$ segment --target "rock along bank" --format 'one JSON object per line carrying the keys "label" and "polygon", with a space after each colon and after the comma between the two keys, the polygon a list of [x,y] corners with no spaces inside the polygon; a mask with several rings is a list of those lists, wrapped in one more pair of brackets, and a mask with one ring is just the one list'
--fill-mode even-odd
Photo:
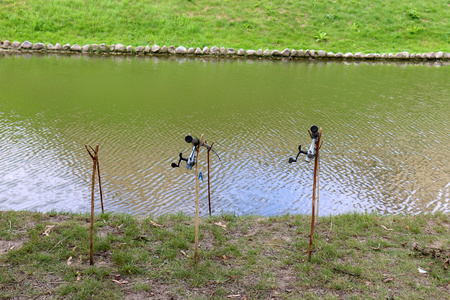
{"label": "rock along bank", "polygon": [[365,54],[361,52],[353,53],[336,53],[309,49],[305,50],[285,49],[281,51],[277,50],[262,49],[256,50],[249,50],[220,47],[187,48],[183,46],[176,47],[172,46],[147,45],[134,47],[130,45],[126,46],[119,44],[106,45],[105,43],[99,44],[74,45],[66,44],[62,45],[58,43],[54,44],[34,43],[27,41],[21,42],[15,41],[13,42],[0,40],[0,52],[4,51],[9,52],[32,52],[55,53],[74,54],[78,53],[91,54],[114,55],[164,55],[230,57],[262,58],[271,59],[339,59],[362,60],[407,60],[411,61],[430,60],[438,60],[445,61],[450,60],[450,53],[446,53],[442,51],[435,52],[421,53],[397,52],[399,53],[371,53]]}

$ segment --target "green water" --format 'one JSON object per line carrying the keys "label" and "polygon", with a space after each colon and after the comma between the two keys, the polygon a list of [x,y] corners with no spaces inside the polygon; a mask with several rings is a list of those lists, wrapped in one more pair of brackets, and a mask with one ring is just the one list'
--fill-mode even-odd
{"label": "green water", "polygon": [[[87,211],[90,206],[91,160],[83,145],[100,145],[100,160],[106,209],[137,214],[159,214],[182,211],[190,214],[194,212],[195,190],[195,174],[184,167],[172,169],[169,164],[177,161],[179,152],[188,157],[191,149],[184,141],[185,134],[204,135],[222,158],[212,157],[212,190],[213,214],[226,213],[269,215],[311,212],[312,165],[303,161],[289,165],[288,158],[296,155],[299,143],[309,148],[310,140],[307,130],[313,123],[323,128],[320,176],[320,214],[334,214],[349,211],[376,211],[384,213],[450,212],[449,121],[450,67],[436,64],[385,64],[295,61],[232,60],[81,56],[8,56],[0,54],[0,210],[9,209]],[[206,181],[200,183],[201,213],[207,214],[206,150],[201,150],[200,168]]]}

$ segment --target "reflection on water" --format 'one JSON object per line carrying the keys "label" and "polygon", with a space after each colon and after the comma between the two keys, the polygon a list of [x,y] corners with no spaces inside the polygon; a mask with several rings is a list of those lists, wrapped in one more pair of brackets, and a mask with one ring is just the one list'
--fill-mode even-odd
{"label": "reflection on water", "polygon": [[[0,210],[89,211],[91,159],[84,148],[85,144],[100,144],[100,160],[106,209],[137,214],[161,214],[182,211],[189,214],[194,213],[195,189],[194,172],[183,168],[171,169],[170,164],[178,159],[178,153],[189,154],[190,148],[183,140],[188,133],[198,136],[203,133],[209,142],[213,142],[223,162],[212,156],[212,205],[214,214],[225,213],[270,215],[310,213],[313,165],[303,162],[288,164],[288,158],[296,154],[299,143],[306,147],[311,142],[307,131],[313,123],[323,127],[323,141],[320,176],[320,214],[325,215],[351,211],[375,211],[386,213],[450,212],[449,115],[448,95],[450,91],[448,66],[393,64],[350,64],[331,62],[189,59],[165,59],[161,58],[64,56],[0,56]],[[202,215],[207,213],[206,150],[202,151],[200,160],[205,182],[200,183]]]}

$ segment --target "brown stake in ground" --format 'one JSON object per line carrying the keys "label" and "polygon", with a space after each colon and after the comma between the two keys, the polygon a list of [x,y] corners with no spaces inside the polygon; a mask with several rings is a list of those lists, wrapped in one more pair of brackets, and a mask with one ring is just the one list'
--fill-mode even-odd
{"label": "brown stake in ground", "polygon": [[195,247],[194,258],[196,264],[198,260],[198,244],[199,224],[199,174],[198,159],[200,148],[203,142],[203,139],[204,135],[202,134],[198,145],[196,149],[196,159],[195,163],[196,169],[196,206],[195,227]]}
{"label": "brown stake in ground", "polygon": [[[91,216],[90,237],[90,265],[94,265],[93,250],[93,243],[94,221],[94,200],[95,178],[95,174],[98,167],[98,155],[99,145],[97,144],[95,149],[90,146],[85,145],[85,147],[91,157],[93,161],[92,185],[91,188]],[[92,154],[90,150],[90,148],[93,152]]]}
{"label": "brown stake in ground", "polygon": [[311,261],[311,256],[313,245],[313,239],[315,220],[315,212],[316,190],[316,182],[318,171],[319,153],[319,149],[320,141],[322,133],[322,128],[320,128],[319,131],[319,135],[318,139],[316,143],[316,150],[315,161],[313,179],[313,185],[312,206],[312,212],[311,225],[310,240],[310,244],[308,256],[308,260]]}

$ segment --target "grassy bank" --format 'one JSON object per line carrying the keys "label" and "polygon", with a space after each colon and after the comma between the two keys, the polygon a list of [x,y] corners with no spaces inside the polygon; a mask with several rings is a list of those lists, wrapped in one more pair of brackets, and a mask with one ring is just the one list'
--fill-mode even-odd
{"label": "grassy bank", "polygon": [[249,49],[282,49],[286,48],[323,50],[337,52],[345,52],[384,53],[406,51],[417,53],[435,51],[450,52],[449,0],[419,0],[412,2],[408,0],[389,1],[351,0],[326,0],[322,1],[292,0],[260,0],[254,1],[222,0],[174,0],[158,1],[142,0],[138,1],[118,0],[71,0],[57,1],[35,0],[24,1],[2,0],[0,4],[0,40],[21,41],[28,40],[32,42],[81,44],[104,43],[121,43],[127,45],[182,45],[188,47],[219,46]]}
{"label": "grassy bank", "polygon": [[196,266],[193,260],[194,226],[192,218],[181,214],[164,216],[157,218],[136,218],[129,215],[97,215],[95,226],[95,266],[89,266],[89,215],[18,212],[0,212],[0,298],[26,298],[117,299],[121,298],[140,299],[227,299],[367,299],[448,299],[450,284],[449,268],[450,250],[450,217],[442,214],[407,216],[383,216],[372,214],[350,214],[319,218],[315,236],[315,249],[311,263],[307,261],[310,220],[309,216],[251,217],[221,216],[201,219],[200,260]]}

